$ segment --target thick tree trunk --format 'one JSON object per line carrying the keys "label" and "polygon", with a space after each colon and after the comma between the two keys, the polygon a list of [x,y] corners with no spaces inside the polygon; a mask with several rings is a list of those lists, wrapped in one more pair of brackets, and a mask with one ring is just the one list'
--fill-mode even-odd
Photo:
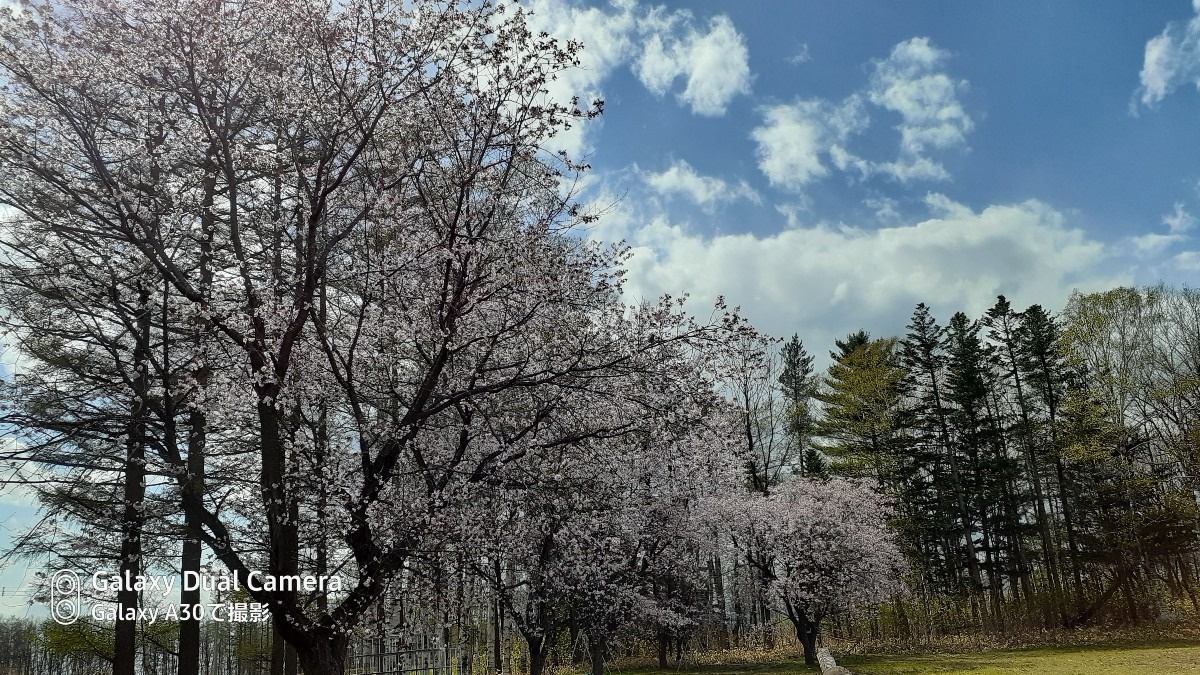
{"label": "thick tree trunk", "polygon": [[929,374],[934,405],[937,413],[943,447],[946,454],[951,480],[951,490],[954,496],[960,523],[961,533],[966,549],[966,561],[973,589],[977,593],[983,589],[982,574],[973,537],[974,529],[967,503],[957,456],[957,451],[952,443],[945,411],[942,406],[941,395],[936,372],[931,370]]}
{"label": "thick tree trunk", "polygon": [[802,647],[806,666],[812,666],[817,665],[816,643],[819,632],[819,621],[813,621],[803,609],[785,598],[784,603],[788,617],[794,627],[796,638]]}
{"label": "thick tree trunk", "polygon": [[525,635],[529,656],[529,675],[541,675],[544,670],[546,658],[546,641],[545,636],[534,636],[530,634]]}
{"label": "thick tree trunk", "polygon": [[[294,498],[289,505],[289,526],[292,530],[293,538],[296,548],[289,552],[292,558],[288,563],[289,574],[297,574],[299,570],[298,528],[299,516],[298,502]],[[298,675],[299,671],[298,654],[294,646],[289,644],[286,648],[284,662],[284,675]]]}
{"label": "thick tree trunk", "polygon": [[[1015,489],[1011,482],[1006,481],[1004,487],[1005,514],[1010,554],[1016,562],[1016,570],[1013,575],[1019,584],[1020,595],[1028,603],[1032,601],[1034,595],[1030,579],[1030,566],[1025,553],[1025,549],[1020,532],[1020,518],[1014,493]],[[1017,586],[1014,584],[1013,597],[1017,597]]]}
{"label": "thick tree trunk", "polygon": [[667,659],[670,643],[670,634],[664,630],[660,630],[657,635],[657,657],[659,669],[667,669]]}
{"label": "thick tree trunk", "polygon": [[1200,603],[1193,589],[1193,584],[1190,571],[1190,567],[1187,561],[1181,556],[1178,562],[1180,575],[1181,585],[1190,600],[1194,610],[1200,614]]}
{"label": "thick tree trunk", "polygon": [[733,623],[732,630],[732,634],[739,647],[744,643],[742,641],[744,629],[743,623],[744,607],[740,590],[742,586],[739,582],[743,577],[742,571],[744,568],[741,564],[741,556],[735,556],[733,560],[733,568],[731,577],[733,581],[732,602]]}
{"label": "thick tree trunk", "polygon": [[1126,583],[1122,584],[1121,588],[1126,607],[1126,612],[1130,622],[1135,626],[1140,624],[1141,615],[1138,603],[1133,592],[1132,583],[1134,580],[1132,576],[1126,576]]}
{"label": "thick tree trunk", "polygon": [[[199,289],[201,295],[206,301],[210,299],[213,278],[212,261],[212,241],[216,227],[216,219],[213,209],[215,199],[217,178],[217,149],[214,143],[207,148],[201,207],[201,233],[199,267],[200,278]],[[203,410],[193,409],[189,415],[187,478],[182,488],[186,499],[201,500],[204,494],[207,415]],[[201,626],[199,617],[191,616],[180,622],[178,670],[176,675],[200,675]],[[181,572],[199,574],[202,565],[201,524],[194,510],[185,509],[185,536],[181,559]],[[206,336],[211,327],[206,318],[191,339],[196,361],[192,374],[196,386],[202,389],[207,385],[209,366],[204,352]],[[201,602],[200,588],[188,591],[181,584],[180,601],[182,605],[195,605]]]}
{"label": "thick tree trunk", "polygon": [[[123,579],[134,579],[141,573],[141,537],[144,518],[142,510],[145,488],[144,448],[140,438],[131,438],[128,444],[124,494],[125,507],[122,522],[123,541],[121,547],[120,574]],[[137,647],[136,641],[138,621],[135,617],[139,602],[139,592],[132,588],[122,587],[116,598],[119,612],[115,627],[115,636],[113,670],[113,675],[135,675]]]}
{"label": "thick tree trunk", "polygon": [[896,618],[894,625],[897,637],[906,639],[911,637],[911,626],[904,602],[898,595],[893,601],[894,611]]}
{"label": "thick tree trunk", "polygon": [[985,573],[987,577],[989,593],[992,606],[992,617],[999,620],[1002,614],[1001,607],[1003,602],[1002,587],[999,577],[999,566],[994,552],[996,548],[995,541],[997,536],[994,530],[986,508],[982,508],[978,511],[981,525],[981,543],[985,558]]}
{"label": "thick tree trunk", "polygon": [[[963,481],[959,468],[956,449],[947,442],[946,449],[952,484],[951,489],[955,496],[955,503],[957,507],[960,530],[960,535],[965,546],[967,567],[973,589],[977,593],[983,589],[982,573],[974,537],[974,524],[967,503],[963,486]],[[948,440],[948,431],[944,435]]]}
{"label": "thick tree trunk", "polygon": [[348,640],[343,637],[330,637],[326,639],[316,639],[295,648],[298,664],[304,675],[345,675],[348,652]]}
{"label": "thick tree trunk", "polygon": [[[189,430],[187,466],[188,476],[184,489],[197,498],[202,497],[204,476],[205,413],[194,410],[189,417]],[[179,644],[178,675],[200,675],[201,628],[199,618],[191,615],[179,624]],[[189,514],[185,519],[185,536],[181,559],[181,572],[199,574],[202,563],[202,550],[199,533],[200,525],[194,518],[194,514]],[[185,590],[181,584],[180,599],[181,605],[195,605],[201,602],[200,588]]]}
{"label": "thick tree trunk", "polygon": [[1079,549],[1076,537],[1073,508],[1070,497],[1067,493],[1068,487],[1062,455],[1057,436],[1057,400],[1052,383],[1053,372],[1045,353],[1038,355],[1039,364],[1046,387],[1044,398],[1048,408],[1050,437],[1051,446],[1054,452],[1059,498],[1062,509],[1069,550],[1076,602],[1082,601],[1084,594]]}
{"label": "thick tree trunk", "polygon": [[1064,525],[1067,536],[1073,582],[1074,593],[1077,601],[1081,600],[1084,594],[1078,542],[1076,536],[1074,511],[1071,498],[1067,493],[1067,481],[1065,467],[1055,438],[1052,442],[1055,446],[1055,457],[1056,473],[1058,484],[1059,499],[1064,519]]}
{"label": "thick tree trunk", "polygon": [[580,626],[575,608],[571,607],[568,611],[568,616],[567,625],[569,644],[571,648],[570,661],[573,665],[581,663],[587,658],[585,651],[579,648],[579,638],[583,630]]}
{"label": "thick tree trunk", "polygon": [[[136,373],[126,444],[126,458],[124,470],[123,511],[121,523],[122,539],[120,557],[120,573],[123,579],[132,579],[141,574],[142,564],[142,535],[145,518],[146,466],[145,456],[146,428],[145,415],[148,384],[150,315],[150,295],[147,288],[139,288],[136,344],[133,356]],[[135,675],[136,665],[139,592],[132,588],[123,587],[117,594],[118,614],[115,627],[113,675]]]}
{"label": "thick tree trunk", "polygon": [[271,656],[269,670],[270,675],[284,675],[284,665],[287,644],[277,627],[272,631],[271,644]]}
{"label": "thick tree trunk", "polygon": [[591,675],[603,675],[604,669],[605,641],[601,638],[595,636],[589,632],[588,638],[589,644],[590,671]]}
{"label": "thick tree trunk", "polygon": [[[280,422],[276,409],[266,400],[274,396],[259,392],[264,399],[258,406],[262,466],[260,482],[270,536],[269,572],[277,577],[298,574],[298,545],[296,524],[292,519],[293,499],[286,473],[286,453],[284,447]],[[287,643],[276,624],[275,634],[272,646],[270,670],[271,675],[292,675],[288,668],[296,669],[295,657],[289,659]],[[295,591],[286,591],[278,593],[285,596],[284,605],[295,604]]]}
{"label": "thick tree trunk", "polygon": [[806,666],[812,666],[817,665],[816,652],[816,643],[818,634],[816,626],[808,622],[802,622],[793,620],[796,636],[802,647]]}
{"label": "thick tree trunk", "polygon": [[765,649],[771,650],[775,648],[775,637],[773,627],[771,621],[771,611],[768,600],[768,587],[770,580],[760,565],[758,569],[759,579],[759,586],[758,609],[760,613],[758,618],[762,631]]}

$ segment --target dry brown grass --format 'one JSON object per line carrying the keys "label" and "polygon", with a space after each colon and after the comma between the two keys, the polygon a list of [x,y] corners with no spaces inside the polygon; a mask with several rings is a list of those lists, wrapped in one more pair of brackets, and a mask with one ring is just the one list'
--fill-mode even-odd
{"label": "dry brown grass", "polygon": [[[826,641],[841,664],[862,675],[916,675],[931,674],[1010,675],[1016,673],[1042,673],[1046,675],[1101,675],[1108,673],[1135,675],[1200,673],[1200,625],[1189,623],[1130,628],[1094,628],[1079,630],[1033,631],[1018,634],[947,637],[919,644],[878,641]],[[735,649],[687,655],[677,667],[659,671],[651,658],[622,659],[610,665],[608,671],[622,675],[683,672],[707,675],[764,675],[816,672],[805,667],[795,642],[781,639],[777,650]]]}

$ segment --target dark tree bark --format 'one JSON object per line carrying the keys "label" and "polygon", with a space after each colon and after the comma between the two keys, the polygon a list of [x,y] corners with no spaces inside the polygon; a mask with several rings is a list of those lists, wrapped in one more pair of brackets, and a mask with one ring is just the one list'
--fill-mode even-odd
{"label": "dark tree bark", "polygon": [[[121,525],[122,538],[119,571],[123,579],[133,579],[142,573],[142,536],[145,519],[146,469],[146,403],[150,350],[150,292],[145,286],[140,286],[138,297],[134,357],[136,371],[126,444],[123,497],[124,504]],[[134,675],[136,670],[139,591],[124,584],[117,594],[118,614],[115,629],[113,675]]]}
{"label": "dark tree bark", "polygon": [[[217,183],[216,148],[210,145],[206,153],[205,176],[202,188],[200,253],[199,260],[199,292],[204,299],[210,297],[213,278],[212,261],[212,239],[216,226],[216,218],[213,209]],[[188,428],[186,477],[180,489],[186,501],[201,502],[204,494],[207,414],[201,409],[194,407],[189,413]],[[199,617],[190,616],[180,623],[178,675],[200,675],[201,627]],[[181,559],[181,572],[199,574],[202,562],[201,524],[194,509],[184,508],[185,536]],[[196,387],[203,388],[208,384],[208,364],[204,355],[205,339],[210,326],[208,320],[203,320],[192,339],[196,357],[192,374]],[[180,603],[184,605],[200,604],[201,599],[200,589],[186,590],[181,583]]]}
{"label": "dark tree bark", "polygon": [[[204,413],[193,410],[189,416],[189,435],[188,442],[187,481],[183,488],[192,498],[201,499],[203,492],[205,463],[204,456],[204,446],[206,439],[204,428],[206,421]],[[199,618],[190,616],[180,622],[178,675],[200,675],[201,628]],[[202,562],[202,545],[197,531],[199,525],[194,518],[185,517],[185,535],[181,559],[181,571],[200,574]],[[180,598],[181,605],[195,605],[201,602],[200,588],[188,590],[181,585]]]}
{"label": "dark tree bark", "polygon": [[730,640],[723,568],[720,554],[715,554],[709,561],[709,567],[715,603],[715,608],[720,619],[718,638],[718,648],[723,650],[729,648]]}
{"label": "dark tree bark", "polygon": [[296,650],[298,666],[305,675],[344,675],[348,653],[349,643],[346,636],[330,632],[314,641],[305,648]]}
{"label": "dark tree bark", "polygon": [[544,670],[546,661],[546,654],[548,647],[546,636],[540,633],[526,632],[522,632],[526,642],[528,650],[529,666],[529,675],[541,675]]}
{"label": "dark tree bark", "polygon": [[605,640],[589,632],[588,636],[589,646],[589,651],[590,671],[591,675],[603,675],[604,670]]}
{"label": "dark tree bark", "polygon": [[816,645],[819,634],[819,626],[820,618],[813,619],[801,608],[785,598],[785,606],[789,619],[793,625],[796,637],[802,647],[806,666],[812,666],[817,665]]}

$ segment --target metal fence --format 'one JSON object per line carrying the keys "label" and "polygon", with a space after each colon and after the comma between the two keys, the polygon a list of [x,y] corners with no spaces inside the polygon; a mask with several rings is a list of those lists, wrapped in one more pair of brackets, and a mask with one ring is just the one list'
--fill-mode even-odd
{"label": "metal fence", "polygon": [[454,648],[402,649],[385,647],[381,649],[379,645],[364,645],[352,651],[348,659],[346,671],[347,675],[463,675],[461,650]]}

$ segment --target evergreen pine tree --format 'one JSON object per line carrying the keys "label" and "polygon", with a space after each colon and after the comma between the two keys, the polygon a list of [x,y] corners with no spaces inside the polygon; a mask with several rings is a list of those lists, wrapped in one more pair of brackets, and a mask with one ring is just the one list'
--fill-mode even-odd
{"label": "evergreen pine tree", "polygon": [[815,423],[812,407],[812,400],[817,383],[813,367],[813,357],[808,354],[801,340],[794,334],[790,340],[784,344],[781,351],[782,371],[778,379],[786,408],[785,423],[788,436],[795,445],[799,459],[796,469],[801,476],[825,476],[828,471],[827,461],[812,442]]}
{"label": "evergreen pine tree", "polygon": [[909,390],[914,399],[914,422],[916,433],[913,459],[928,472],[927,537],[933,542],[940,540],[947,564],[943,572],[946,580],[960,587],[959,570],[967,569],[969,588],[976,592],[984,587],[975,538],[975,520],[969,507],[961,458],[951,435],[948,403],[945,399],[946,355],[946,330],[939,326],[924,303],[919,303],[915,310],[901,352],[909,377]]}

